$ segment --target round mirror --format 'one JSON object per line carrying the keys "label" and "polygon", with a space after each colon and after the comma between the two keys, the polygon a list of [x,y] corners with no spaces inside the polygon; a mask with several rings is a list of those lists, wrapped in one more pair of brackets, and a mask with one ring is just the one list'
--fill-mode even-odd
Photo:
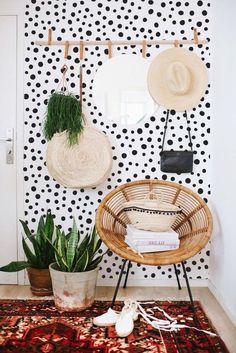
{"label": "round mirror", "polygon": [[93,95],[95,103],[100,112],[108,119],[121,124],[136,124],[143,121],[146,117],[150,117],[155,112],[156,105],[149,93],[147,83],[147,75],[150,63],[149,61],[137,55],[120,55],[112,58],[105,62],[97,71],[94,79],[93,88]]}

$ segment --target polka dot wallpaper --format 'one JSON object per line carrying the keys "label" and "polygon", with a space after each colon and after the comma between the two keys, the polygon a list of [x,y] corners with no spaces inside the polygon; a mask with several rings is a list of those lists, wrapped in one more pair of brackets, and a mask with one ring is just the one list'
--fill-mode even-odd
{"label": "polka dot wallpaper", "polygon": [[[198,193],[208,202],[210,192],[210,98],[209,85],[205,95],[194,109],[188,112],[188,118],[190,123],[194,150],[194,169],[192,173],[179,175],[175,174],[164,174],[160,171],[159,156],[166,112],[162,107],[144,121],[136,125],[123,126],[108,120],[100,112],[93,99],[92,86],[96,70],[108,60],[108,51],[106,46],[86,46],[83,61],[83,103],[90,123],[108,135],[112,146],[113,165],[110,175],[104,183],[92,189],[71,189],[62,187],[49,175],[45,161],[45,155],[47,144],[42,133],[42,125],[45,114],[48,96],[56,88],[61,77],[61,68],[65,62],[63,46],[37,46],[34,41],[46,39],[48,28],[52,28],[53,39],[58,40],[151,39],[186,39],[193,38],[192,28],[196,27],[202,39],[210,38],[210,29],[209,25],[211,12],[210,3],[206,1],[166,1],[140,0],[131,1],[123,0],[88,0],[84,1],[62,0],[27,0],[25,11],[25,125],[24,165],[25,217],[33,229],[42,212],[50,208],[56,217],[56,222],[66,230],[72,225],[72,217],[75,216],[79,228],[82,233],[89,231],[94,223],[96,210],[100,202],[106,194],[120,184],[134,180],[152,178],[174,181],[186,185]],[[182,114],[171,111],[167,143],[169,147],[186,148],[187,140],[186,121]],[[134,280],[157,279],[175,278],[173,267],[168,266],[158,267],[149,267],[133,264],[130,274],[130,280]],[[188,261],[186,266],[191,279],[204,279],[208,277],[209,244],[201,253]],[[79,48],[70,46],[66,63],[69,68],[67,77],[69,90],[79,95]],[[100,282],[115,283],[122,259],[109,251],[101,265]],[[209,75],[210,61],[210,42],[206,45],[184,46],[199,55],[205,64]],[[131,54],[141,55],[142,50],[141,46],[127,46],[113,46],[113,56],[123,54]],[[147,60],[151,61],[157,54],[171,46],[152,45],[147,48]],[[178,267],[182,275],[182,270]]]}

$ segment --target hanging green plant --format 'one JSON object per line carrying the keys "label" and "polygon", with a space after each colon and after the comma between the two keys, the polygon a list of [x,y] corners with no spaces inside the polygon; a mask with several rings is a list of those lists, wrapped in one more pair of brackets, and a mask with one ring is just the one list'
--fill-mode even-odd
{"label": "hanging green plant", "polygon": [[46,139],[49,140],[52,138],[55,133],[60,132],[67,131],[68,141],[69,145],[77,144],[78,135],[82,132],[84,127],[84,123],[82,113],[82,109],[80,101],[72,93],[64,92],[58,92],[56,91],[50,96],[47,107],[46,117],[44,123],[43,132]]}

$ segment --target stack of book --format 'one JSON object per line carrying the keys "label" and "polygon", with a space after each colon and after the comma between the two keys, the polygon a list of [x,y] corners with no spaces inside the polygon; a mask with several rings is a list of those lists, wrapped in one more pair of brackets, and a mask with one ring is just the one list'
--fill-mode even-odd
{"label": "stack of book", "polygon": [[161,232],[157,232],[142,230],[135,228],[132,224],[127,224],[127,233],[125,237],[125,241],[127,245],[136,251],[140,253],[156,252],[161,251],[173,250],[179,248],[179,237],[178,233],[171,229],[169,231]]}

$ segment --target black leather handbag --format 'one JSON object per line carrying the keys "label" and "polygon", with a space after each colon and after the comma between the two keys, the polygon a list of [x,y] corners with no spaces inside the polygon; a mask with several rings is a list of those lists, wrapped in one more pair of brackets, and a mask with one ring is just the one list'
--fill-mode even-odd
{"label": "black leather handbag", "polygon": [[[193,168],[193,155],[194,153],[192,149],[192,142],[191,137],[190,128],[188,128],[189,143],[191,150],[164,150],[164,146],[167,128],[169,116],[169,111],[168,109],[164,130],[164,132],[162,144],[162,150],[160,153],[161,158],[160,163],[161,172],[162,171],[168,173],[188,173],[192,172]],[[185,111],[185,115],[187,123],[187,127],[188,125],[187,112]]]}

